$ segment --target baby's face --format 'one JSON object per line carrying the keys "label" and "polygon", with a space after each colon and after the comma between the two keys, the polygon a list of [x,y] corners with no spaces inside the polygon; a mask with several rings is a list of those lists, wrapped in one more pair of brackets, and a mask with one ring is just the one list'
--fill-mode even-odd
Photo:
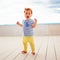
{"label": "baby's face", "polygon": [[30,19],[30,18],[32,15],[31,10],[25,10],[24,15],[25,13],[25,18]]}

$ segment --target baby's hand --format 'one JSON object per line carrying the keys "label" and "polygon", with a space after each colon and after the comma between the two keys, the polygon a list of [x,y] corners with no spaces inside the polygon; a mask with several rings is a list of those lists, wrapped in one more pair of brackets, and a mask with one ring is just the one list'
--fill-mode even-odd
{"label": "baby's hand", "polygon": [[37,23],[37,19],[35,17],[34,19],[35,23]]}
{"label": "baby's hand", "polygon": [[19,26],[20,22],[19,24],[18,20],[16,24],[18,24]]}
{"label": "baby's hand", "polygon": [[34,24],[32,24],[32,27],[35,28],[37,24],[37,20],[38,19],[34,18]]}
{"label": "baby's hand", "polygon": [[22,23],[21,25],[17,20],[17,23],[16,24],[20,26],[21,27],[22,27]]}

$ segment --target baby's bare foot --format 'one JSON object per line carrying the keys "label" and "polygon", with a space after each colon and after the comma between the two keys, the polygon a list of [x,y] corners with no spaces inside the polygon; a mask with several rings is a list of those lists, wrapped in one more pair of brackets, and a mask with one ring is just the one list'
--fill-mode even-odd
{"label": "baby's bare foot", "polygon": [[35,55],[35,52],[32,52],[33,55]]}
{"label": "baby's bare foot", "polygon": [[26,51],[22,51],[23,54],[26,54],[28,52]]}

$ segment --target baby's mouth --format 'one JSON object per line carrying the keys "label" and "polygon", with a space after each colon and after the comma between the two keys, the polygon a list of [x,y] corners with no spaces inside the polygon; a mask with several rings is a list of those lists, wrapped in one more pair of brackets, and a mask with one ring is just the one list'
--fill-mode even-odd
{"label": "baby's mouth", "polygon": [[29,18],[29,16],[26,17]]}

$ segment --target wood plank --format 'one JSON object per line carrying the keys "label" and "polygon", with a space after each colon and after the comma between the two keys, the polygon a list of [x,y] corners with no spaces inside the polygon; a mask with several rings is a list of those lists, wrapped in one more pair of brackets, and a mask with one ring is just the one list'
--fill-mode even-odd
{"label": "wood plank", "polygon": [[24,60],[24,59],[29,53],[29,52],[26,54],[18,53],[14,58],[13,60],[21,60],[19,59],[23,60]]}
{"label": "wood plank", "polygon": [[13,53],[11,54],[6,58],[3,60],[14,60],[20,55],[23,48],[22,45],[22,40],[20,39],[17,40],[21,40],[17,42],[21,45],[19,46],[15,46],[18,47],[15,51],[11,52]]}
{"label": "wood plank", "polygon": [[[19,37],[0,37],[1,38],[0,41],[1,45],[0,43],[0,49],[2,50],[0,55],[0,59],[5,60],[11,55],[15,52],[13,51],[19,50],[17,49],[21,48],[20,45],[22,46],[21,43],[21,38]],[[21,49],[20,49],[20,50],[21,50]]]}
{"label": "wood plank", "polygon": [[7,57],[3,60],[13,60],[14,59],[16,55],[20,53],[20,49],[15,49],[17,50],[13,51],[10,55],[6,56]]}
{"label": "wood plank", "polygon": [[12,51],[8,51],[4,52],[4,53],[0,55],[0,59],[2,60]]}
{"label": "wood plank", "polygon": [[12,50],[10,50],[6,52],[2,55],[1,59],[4,60],[13,53],[16,49]]}
{"label": "wood plank", "polygon": [[20,37],[0,37],[0,60],[21,60],[19,59],[24,60],[60,60],[60,36],[38,36],[40,37],[35,37],[35,43],[36,51],[36,55],[33,56],[31,53],[31,49],[29,45],[28,49],[28,53],[26,54],[22,54],[21,51],[23,49],[22,38]]}
{"label": "wood plank", "polygon": [[49,36],[48,47],[46,60],[56,60],[56,58],[55,54],[53,41],[52,37]]}
{"label": "wood plank", "polygon": [[60,60],[60,36],[56,36],[54,37],[54,41],[55,47],[54,45],[55,48],[56,60]]}
{"label": "wood plank", "polygon": [[40,49],[37,56],[35,60],[45,60],[46,51],[47,49],[48,37],[42,37],[42,38],[41,42],[42,40],[41,44],[42,43],[40,47]]}

